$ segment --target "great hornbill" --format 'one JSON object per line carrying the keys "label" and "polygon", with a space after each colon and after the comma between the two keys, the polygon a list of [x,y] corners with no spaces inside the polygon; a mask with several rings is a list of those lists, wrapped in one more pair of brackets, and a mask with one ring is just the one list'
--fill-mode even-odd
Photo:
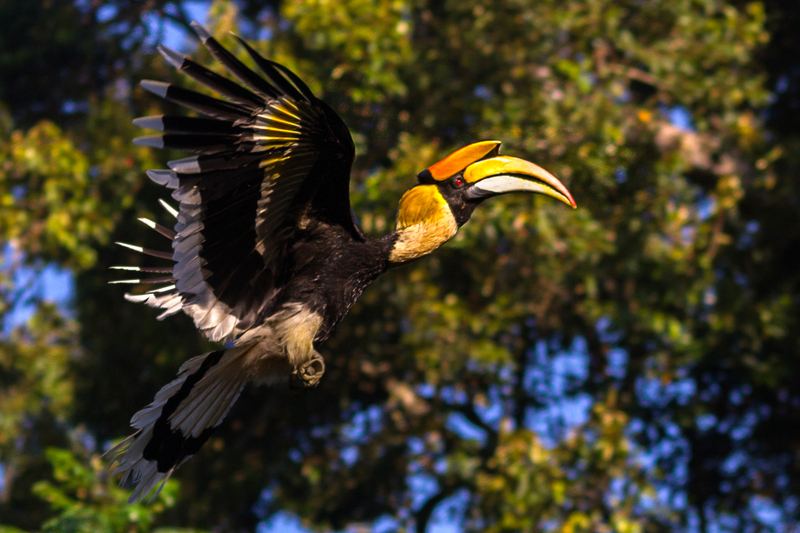
{"label": "great hornbill", "polygon": [[301,387],[314,387],[326,368],[313,343],[326,339],[365,288],[383,272],[426,255],[453,237],[481,201],[499,194],[520,191],[544,194],[576,207],[570,192],[553,175],[533,163],[499,154],[499,141],[480,141],[460,149],[418,174],[418,183],[401,197],[395,230],[379,239],[363,234],[351,212],[348,187],[355,151],[349,130],[340,117],[288,69],[257,54],[245,41],[239,40],[263,75],[255,74],[197,24],[193,25],[202,43],[239,83],[217,74],[162,45],[158,50],[171,65],[226,99],[222,100],[159,81],[141,81],[144,89],[206,117],[153,116],[136,119],[134,124],[166,133],[134,139],[138,145],[192,151],[198,155],[169,162],[169,169],[146,172],[154,182],[173,190],[172,197],[180,203],[177,211],[164,204],[177,219],[173,229],[141,219],[171,241],[172,251],[158,251],[120,243],[133,250],[175,262],[168,267],[113,267],[163,275],[148,279],[121,280],[117,283],[165,284],[159,288],[125,298],[164,310],[158,319],[183,311],[192,317],[198,329],[213,341],[233,342],[231,347],[194,357],[180,367],[178,377],[158,391],[153,402],[133,416],[130,424],[138,431],[108,452],[124,474],[122,484],[135,485],[130,501],[139,500],[198,450],[226,415],[248,381],[271,383],[293,381]]}

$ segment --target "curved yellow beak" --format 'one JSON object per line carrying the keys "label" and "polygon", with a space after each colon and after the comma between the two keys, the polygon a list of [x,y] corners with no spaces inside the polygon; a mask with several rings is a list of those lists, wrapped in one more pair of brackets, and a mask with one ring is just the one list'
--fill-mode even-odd
{"label": "curved yellow beak", "polygon": [[544,169],[530,162],[518,158],[506,156],[498,156],[478,161],[468,166],[464,172],[464,179],[472,185],[467,191],[467,196],[472,199],[482,199],[501,194],[512,192],[527,192],[543,194],[554,198],[576,208],[576,204],[571,194],[563,184],[554,176]]}

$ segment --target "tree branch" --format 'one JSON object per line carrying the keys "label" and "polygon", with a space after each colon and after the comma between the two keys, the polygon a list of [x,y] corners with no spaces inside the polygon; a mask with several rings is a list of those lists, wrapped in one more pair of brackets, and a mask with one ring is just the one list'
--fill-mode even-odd
{"label": "tree branch", "polygon": [[447,498],[451,496],[454,492],[460,488],[465,487],[463,483],[453,483],[445,486],[440,491],[425,502],[415,514],[416,530],[417,533],[425,533],[428,523],[437,505]]}
{"label": "tree branch", "polygon": [[486,434],[486,443],[481,449],[480,453],[484,461],[493,455],[498,444],[499,438],[498,431],[484,421],[477,413],[472,402],[468,402],[464,404],[452,405],[453,411],[461,413],[469,422],[483,430]]}

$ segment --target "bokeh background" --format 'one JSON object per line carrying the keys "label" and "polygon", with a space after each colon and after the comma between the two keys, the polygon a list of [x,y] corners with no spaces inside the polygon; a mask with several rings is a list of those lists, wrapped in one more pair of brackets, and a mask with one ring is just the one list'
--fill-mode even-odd
{"label": "bokeh background", "polygon": [[[0,10],[0,532],[242,531],[509,532],[799,532],[800,520],[800,7],[796,0],[270,0],[266,1],[4,0]],[[535,161],[563,179],[577,200],[576,212],[547,198],[505,197],[486,203],[454,240],[431,257],[388,274],[371,287],[321,350],[329,366],[321,387],[301,396],[250,387],[206,447],[181,469],[151,505],[128,505],[100,454],[129,431],[128,421],[175,373],[183,360],[211,349],[183,315],[157,323],[155,311],[126,301],[108,266],[142,261],[112,242],[154,243],[137,216],[169,221],[156,199],[165,194],[143,174],[181,155],[132,146],[132,117],[176,110],[140,89],[139,79],[179,80],[154,49],[160,42],[212,64],[190,32],[193,18],[238,52],[231,31],[257,44],[258,51],[294,70],[345,119],[358,146],[351,191],[358,222],[373,236],[392,229],[398,200],[420,170],[455,148],[479,139],[501,139],[504,152]]]}

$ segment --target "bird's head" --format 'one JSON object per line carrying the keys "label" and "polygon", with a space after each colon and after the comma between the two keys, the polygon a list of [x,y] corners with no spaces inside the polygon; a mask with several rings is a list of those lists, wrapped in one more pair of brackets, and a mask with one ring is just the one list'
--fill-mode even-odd
{"label": "bird's head", "polygon": [[519,158],[499,155],[500,141],[481,141],[459,149],[418,174],[419,184],[405,193],[400,202],[396,231],[398,236],[390,255],[390,261],[398,263],[415,259],[433,251],[456,234],[458,227],[466,223],[477,205],[491,197],[511,192],[525,192],[543,194],[561,201],[575,208],[576,204],[571,194],[561,182],[550,173],[537,165]]}

